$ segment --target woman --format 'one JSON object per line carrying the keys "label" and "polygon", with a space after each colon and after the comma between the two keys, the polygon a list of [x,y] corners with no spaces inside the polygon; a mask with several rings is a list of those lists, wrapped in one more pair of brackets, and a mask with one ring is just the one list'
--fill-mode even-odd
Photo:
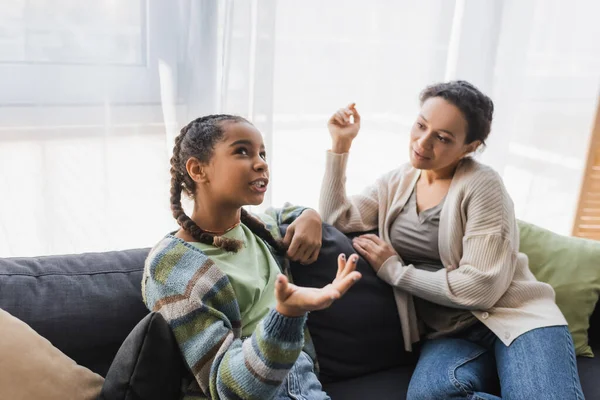
{"label": "woman", "polygon": [[424,335],[421,354],[409,387],[408,399],[499,399],[490,393],[496,391],[499,377],[502,399],[582,399],[573,343],[565,319],[556,305],[552,286],[537,281],[529,269],[527,256],[519,252],[519,234],[512,202],[499,175],[490,168],[472,159],[470,155],[483,145],[490,132],[493,112],[493,102],[465,80],[432,85],[422,92],[420,112],[411,130],[409,147],[410,163],[384,175],[360,195],[347,197],[345,191],[345,169],[351,144],[360,129],[360,116],[353,104],[335,113],[328,123],[333,148],[327,155],[327,165],[321,193],[320,209],[323,219],[344,232],[363,232],[378,228],[380,236],[362,235],[354,240],[354,246],[376,271],[379,277],[393,286],[407,350]]}

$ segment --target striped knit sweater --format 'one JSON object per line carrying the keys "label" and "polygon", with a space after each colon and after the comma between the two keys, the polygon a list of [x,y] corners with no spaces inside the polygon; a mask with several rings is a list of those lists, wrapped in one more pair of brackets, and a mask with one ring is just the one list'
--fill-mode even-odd
{"label": "striped knit sweater", "polygon": [[[393,287],[407,351],[411,349],[411,344],[419,340],[419,330],[412,295],[444,306],[469,310],[508,346],[517,336],[540,327],[568,324],[554,301],[554,291],[550,285],[537,281],[529,269],[527,256],[519,252],[519,234],[512,202],[499,175],[492,169],[466,157],[457,167],[441,212],[439,230],[439,250],[442,263],[446,268],[433,272],[416,268],[403,262],[401,255],[390,257],[379,269],[378,276]],[[389,229],[409,198],[421,172],[408,164],[386,174],[359,195],[347,197],[345,186],[348,155],[328,152],[325,176],[322,185],[319,210],[323,219],[344,232],[363,232],[377,228],[382,239],[390,244]]]}
{"label": "striped knit sweater", "polygon": [[[172,235],[167,235],[151,251],[146,261],[142,285],[142,291],[145,304],[150,310],[159,312],[169,323],[187,364],[195,379],[189,385],[183,399],[269,399],[274,395],[303,349],[315,360],[315,353],[305,325],[306,316],[294,318],[286,317],[271,309],[249,338],[241,338],[241,315],[234,291],[226,275],[198,248]],[[281,210],[270,210],[267,215],[260,216],[275,237],[280,238],[279,225],[293,222],[305,208],[288,207]],[[284,264],[276,257],[280,266]]]}

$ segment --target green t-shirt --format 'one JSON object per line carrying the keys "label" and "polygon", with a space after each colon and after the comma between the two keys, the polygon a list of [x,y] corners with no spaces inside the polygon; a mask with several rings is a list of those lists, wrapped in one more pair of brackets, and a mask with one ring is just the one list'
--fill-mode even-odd
{"label": "green t-shirt", "polygon": [[241,224],[222,236],[242,241],[246,245],[236,253],[229,252],[211,245],[197,242],[191,243],[201,250],[227,275],[235,293],[240,308],[243,337],[250,336],[258,323],[276,303],[274,291],[276,278],[280,270],[276,261],[263,241],[252,233],[247,226]]}

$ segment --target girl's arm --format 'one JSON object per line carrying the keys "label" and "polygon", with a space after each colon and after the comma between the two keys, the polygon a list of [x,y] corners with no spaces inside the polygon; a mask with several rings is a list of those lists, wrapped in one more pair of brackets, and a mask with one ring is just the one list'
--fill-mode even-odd
{"label": "girl's arm", "polygon": [[287,317],[273,310],[260,322],[252,336],[244,341],[239,338],[241,330],[241,320],[235,294],[225,275],[203,253],[192,251],[180,243],[154,263],[150,261],[149,274],[146,279],[145,292],[146,305],[150,310],[160,312],[170,325],[186,362],[204,393],[215,399],[243,398],[270,398],[274,395],[296,360],[303,346],[303,331],[305,316]]}
{"label": "girl's arm", "polygon": [[348,263],[342,255],[338,260],[338,272],[334,281],[323,288],[304,288],[293,285],[282,275],[277,277],[275,295],[278,305],[261,320],[251,337],[241,341],[241,319],[234,291],[226,276],[213,262],[200,251],[185,243],[166,238],[155,247],[146,262],[144,275],[143,296],[146,305],[150,310],[160,312],[171,327],[186,362],[203,392],[214,399],[254,399],[271,398],[276,392],[299,355],[304,343],[303,330],[305,324],[306,312],[326,308],[339,298],[361,277],[355,270],[357,257],[353,256]]}

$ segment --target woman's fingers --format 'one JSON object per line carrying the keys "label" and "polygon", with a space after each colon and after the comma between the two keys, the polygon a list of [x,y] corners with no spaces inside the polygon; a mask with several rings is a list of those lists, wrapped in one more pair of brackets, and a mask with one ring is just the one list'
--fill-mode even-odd
{"label": "woman's fingers", "polygon": [[[355,103],[350,103],[346,108],[342,108],[336,111],[334,115],[330,119],[330,123],[334,123],[340,126],[344,127],[348,125],[352,122],[356,123],[360,121],[360,116],[357,111],[355,107]],[[351,119],[352,118],[355,120],[351,121]]]}
{"label": "woman's fingers", "polygon": [[373,242],[378,243],[383,242],[383,240],[376,235],[372,234],[365,234],[358,237],[360,239],[369,240]]}
{"label": "woman's fingers", "polygon": [[349,116],[353,114],[352,113],[349,108],[343,108],[339,110],[343,116],[346,120],[349,120]]}
{"label": "woman's fingers", "polygon": [[338,110],[337,114],[339,119],[344,125],[348,123],[349,122],[349,118],[344,111],[345,110]]}
{"label": "woman's fingers", "polygon": [[361,119],[360,115],[356,109],[354,108],[351,109],[355,124],[359,124]]}
{"label": "woman's fingers", "polygon": [[367,251],[372,250],[374,244],[371,240],[362,238],[354,238],[353,240],[353,244],[357,244],[358,245],[363,249]]}
{"label": "woman's fingers", "polygon": [[362,257],[367,260],[367,261],[370,265],[372,261],[371,255],[368,248],[369,244],[362,241],[355,240],[354,242],[353,240],[353,246]]}

